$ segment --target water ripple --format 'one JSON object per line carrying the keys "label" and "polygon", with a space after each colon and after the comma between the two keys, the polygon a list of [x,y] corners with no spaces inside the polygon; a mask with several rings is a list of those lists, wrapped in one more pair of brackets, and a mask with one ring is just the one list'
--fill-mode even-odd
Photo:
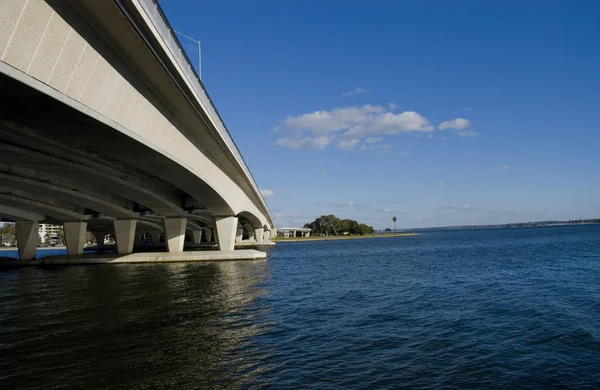
{"label": "water ripple", "polygon": [[13,269],[0,271],[0,388],[118,388],[123,387],[296,388],[367,389],[376,388],[600,388],[600,254],[600,227],[578,227],[427,233],[419,237],[281,244],[269,251],[269,261],[195,264],[171,264]]}

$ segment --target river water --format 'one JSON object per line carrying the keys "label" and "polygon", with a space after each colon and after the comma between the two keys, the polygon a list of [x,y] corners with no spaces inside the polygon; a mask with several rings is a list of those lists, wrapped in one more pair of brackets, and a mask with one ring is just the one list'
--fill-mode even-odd
{"label": "river water", "polygon": [[455,388],[478,387],[501,388],[600,387],[600,226],[592,226],[485,230],[427,233],[414,237],[277,244],[266,261],[178,264],[79,266],[0,270],[0,388],[43,388],[201,387],[222,388]]}

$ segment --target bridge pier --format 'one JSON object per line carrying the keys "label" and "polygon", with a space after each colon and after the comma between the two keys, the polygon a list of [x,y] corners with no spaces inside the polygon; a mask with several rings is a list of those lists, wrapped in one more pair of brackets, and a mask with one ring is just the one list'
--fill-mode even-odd
{"label": "bridge pier", "polygon": [[104,241],[106,234],[103,232],[92,232],[92,233],[95,238],[97,245],[97,250],[99,250],[103,249],[104,245]]}
{"label": "bridge pier", "polygon": [[235,243],[238,243],[242,241],[243,237],[243,228],[240,226],[238,226],[235,239]]}
{"label": "bridge pier", "polygon": [[265,230],[263,236],[264,234],[264,239],[265,241],[269,241],[270,240],[271,232],[270,230]]}
{"label": "bridge pier", "polygon": [[255,238],[255,233],[253,228],[251,227],[250,227],[247,229],[248,233],[248,239],[249,241],[253,241]]}
{"label": "bridge pier", "polygon": [[38,221],[29,221],[27,222],[16,222],[16,233],[18,245],[19,260],[28,260],[35,259],[36,255],[38,235]]}
{"label": "bridge pier", "polygon": [[263,236],[264,230],[261,226],[261,228],[255,228],[254,230],[256,241],[257,242],[262,242],[263,240]]}
{"label": "bridge pier", "polygon": [[213,242],[212,241],[212,229],[210,228],[208,228],[205,233],[206,233],[206,241],[209,243]]}
{"label": "bridge pier", "polygon": [[187,220],[186,218],[166,218],[164,222],[165,230],[165,240],[167,245],[167,249],[169,253],[176,252],[183,252],[184,245]]}
{"label": "bridge pier", "polygon": [[159,232],[155,232],[151,233],[152,242],[152,246],[155,247],[156,247],[159,245],[160,237],[161,233]]}
{"label": "bridge pier", "polygon": [[128,254],[132,253],[135,239],[135,233],[137,222],[137,220],[114,220],[113,222],[115,234],[117,249],[118,254]]}
{"label": "bridge pier", "polygon": [[217,241],[220,251],[230,251],[234,250],[236,238],[238,218],[234,216],[228,217],[216,217],[216,225]]}
{"label": "bridge pier", "polygon": [[203,230],[194,230],[192,231],[193,239],[193,243],[195,244],[199,244],[201,243]]}
{"label": "bridge pier", "polygon": [[63,227],[65,235],[66,240],[67,252],[70,255],[81,255],[83,252],[83,247],[85,239],[87,223],[78,221],[79,222],[64,222]]}

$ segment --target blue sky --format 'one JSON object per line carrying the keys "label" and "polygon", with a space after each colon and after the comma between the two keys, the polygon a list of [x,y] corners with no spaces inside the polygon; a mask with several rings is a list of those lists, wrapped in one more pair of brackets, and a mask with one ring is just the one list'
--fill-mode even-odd
{"label": "blue sky", "polygon": [[[161,4],[175,29],[202,41],[202,76],[206,87],[258,183],[278,226],[301,225],[324,213],[361,220],[378,228],[391,227],[394,214],[399,228],[593,217],[600,217],[600,133],[600,1],[380,1],[299,1],[231,1],[161,0]],[[181,39],[194,62],[198,55],[194,43]]]}

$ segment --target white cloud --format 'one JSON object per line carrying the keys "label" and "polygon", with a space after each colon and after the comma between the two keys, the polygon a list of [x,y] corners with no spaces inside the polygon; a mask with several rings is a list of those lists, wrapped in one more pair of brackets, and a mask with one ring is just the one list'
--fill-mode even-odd
{"label": "white cloud", "polygon": [[364,142],[368,144],[372,144],[377,143],[383,140],[383,138],[381,137],[369,137],[364,140]]}
{"label": "white cloud", "polygon": [[274,217],[277,218],[284,219],[302,217],[306,215],[307,214],[301,213],[293,213],[295,212],[288,213],[276,212],[275,214],[274,212]]}
{"label": "white cloud", "polygon": [[365,92],[366,90],[357,87],[357,88],[347,91],[342,93],[342,96],[351,96],[359,94]]}
{"label": "white cloud", "polygon": [[448,206],[448,208],[452,209],[461,210],[469,210],[470,208],[471,207],[467,204],[462,205],[458,204],[453,204]]}
{"label": "white cloud", "polygon": [[271,197],[275,195],[274,191],[267,189],[260,189],[261,195],[265,198]]}
{"label": "white cloud", "polygon": [[286,137],[278,139],[275,143],[276,145],[284,147],[291,149],[303,149],[322,150],[326,148],[332,141],[334,137],[303,137],[297,136],[295,137]]}
{"label": "white cloud", "polygon": [[353,140],[376,139],[384,135],[391,135],[409,132],[432,132],[434,128],[427,119],[415,112],[409,111],[397,114],[388,111],[382,106],[366,105],[362,106],[339,108],[328,111],[320,111],[286,118],[275,130],[283,130],[293,134],[293,136],[281,138],[274,144],[292,149],[305,149],[324,150],[336,137],[350,142],[338,142],[338,147],[346,148],[358,146]]}
{"label": "white cloud", "polygon": [[470,111],[474,109],[473,107],[464,107],[466,108],[462,108],[461,111]]}
{"label": "white cloud", "polygon": [[439,181],[435,184],[439,187],[444,186],[445,183],[443,181]]}
{"label": "white cloud", "polygon": [[338,148],[345,150],[351,150],[355,148],[360,142],[360,140],[356,139],[350,139],[348,140],[342,139],[338,141]]}
{"label": "white cloud", "polygon": [[438,126],[438,129],[441,130],[451,129],[460,130],[470,127],[471,123],[468,119],[461,118],[457,118],[452,120],[443,122]]}
{"label": "white cloud", "polygon": [[391,102],[389,104],[388,102],[388,107],[390,111],[392,111],[397,108],[398,108],[398,105],[394,104],[396,103]]}
{"label": "white cloud", "polygon": [[510,168],[509,167],[508,165],[505,165],[501,168],[506,169]]}
{"label": "white cloud", "polygon": [[352,201],[344,201],[342,202],[335,202],[325,203],[326,206],[335,207],[351,207],[356,206],[354,202]]}
{"label": "white cloud", "polygon": [[474,131],[470,130],[464,130],[462,131],[458,131],[456,134],[462,137],[473,137],[478,135],[478,133]]}

